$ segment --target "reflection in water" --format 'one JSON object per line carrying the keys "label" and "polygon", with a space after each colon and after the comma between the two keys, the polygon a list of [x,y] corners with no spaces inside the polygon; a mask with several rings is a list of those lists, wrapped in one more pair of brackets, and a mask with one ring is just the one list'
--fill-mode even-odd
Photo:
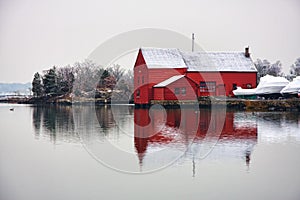
{"label": "reflection in water", "polygon": [[[160,150],[175,149],[183,152],[184,156],[179,162],[183,162],[187,160],[192,163],[192,171],[195,176],[195,166],[201,159],[205,158],[218,160],[231,159],[241,159],[248,167],[251,164],[253,148],[258,141],[258,132],[259,134],[259,142],[276,142],[295,141],[300,142],[300,136],[297,130],[300,128],[300,113],[277,113],[273,112],[269,113],[236,112],[230,111],[226,111],[225,122],[220,114],[225,112],[213,111],[209,109],[200,109],[198,112],[191,108],[179,109],[163,109],[159,107],[151,109],[134,109],[133,106],[126,106],[98,106],[93,109],[88,106],[42,106],[33,107],[32,115],[36,138],[46,137],[55,144],[59,141],[77,143],[81,142],[79,136],[76,134],[73,116],[73,112],[80,113],[80,119],[84,122],[82,127],[75,127],[83,129],[85,133],[90,135],[89,139],[101,141],[107,139],[121,146],[131,145],[131,152],[136,154],[141,169],[147,169],[147,165],[156,162],[165,163],[167,154],[159,154]],[[97,118],[96,122],[92,121],[92,114],[95,113]],[[291,130],[283,132],[277,131],[279,129]],[[213,149],[207,148],[212,146],[206,144],[214,144]],[[154,152],[156,152],[155,156],[149,156]],[[217,140],[217,144],[213,143]]]}
{"label": "reflection in water", "polygon": [[33,108],[33,112],[32,116],[33,120],[33,126],[35,130],[35,135],[36,139],[40,139],[42,137],[49,138],[51,142],[55,143],[58,141],[70,142],[75,143],[79,142],[79,137],[75,134],[74,129],[74,123],[73,118],[72,107],[68,106],[62,106],[48,105],[46,106],[35,106],[31,108]]}
{"label": "reflection in water", "polygon": [[114,120],[112,111],[110,106],[106,105],[107,106],[98,106],[94,109],[96,109],[97,120],[98,119],[100,127],[104,130],[103,131],[107,133],[110,127],[111,128],[116,125]]}
{"label": "reflection in water", "polygon": [[[250,113],[242,113],[226,112],[225,123],[220,115],[221,112],[215,112],[209,109],[200,109],[199,113],[192,109],[167,109],[165,114],[159,109],[146,110],[148,109],[137,109],[134,111],[135,127],[134,138],[136,150],[139,158],[140,165],[143,165],[143,161],[147,155],[147,152],[151,152],[155,149],[164,148],[167,146],[171,148],[179,148],[186,145],[188,145],[190,141],[193,145],[187,147],[186,157],[191,157],[193,164],[193,173],[195,173],[194,169],[195,159],[201,159],[207,154],[213,158],[219,159],[237,157],[244,157],[246,164],[249,166],[251,154],[253,147],[257,142],[257,126],[256,117]],[[204,148],[207,143],[213,142],[214,137],[218,137],[218,142],[211,152]],[[219,134],[217,130],[221,130]],[[221,129],[217,128],[221,126]]]}
{"label": "reflection in water", "polygon": [[110,129],[116,126],[116,124],[119,126],[124,126],[125,123],[129,123],[131,122],[127,120],[129,115],[131,119],[132,118],[134,107],[132,106],[114,105],[112,108],[109,104],[104,106],[96,106],[94,109],[100,126],[105,133],[111,133]]}
{"label": "reflection in water", "polygon": [[[300,136],[299,132],[300,126],[300,113],[298,112],[272,112],[270,113],[256,113],[257,118],[261,122],[259,128],[258,126],[258,131],[263,133],[265,134],[261,134],[261,141],[267,143],[291,143],[300,142]],[[277,131],[280,130],[280,129],[285,131]]]}

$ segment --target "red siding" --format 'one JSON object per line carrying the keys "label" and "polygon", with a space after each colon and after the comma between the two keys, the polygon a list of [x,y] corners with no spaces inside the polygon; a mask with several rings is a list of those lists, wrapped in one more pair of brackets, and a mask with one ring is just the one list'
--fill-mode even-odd
{"label": "red siding", "polygon": [[219,94],[223,93],[223,85],[227,83],[222,82],[224,81],[223,80],[221,74],[217,72],[188,72],[187,75],[187,77],[191,78],[193,81],[199,85],[200,85],[200,82],[215,82],[215,85],[216,87],[214,92],[204,92],[199,89],[197,93],[198,93],[198,96],[212,96],[221,95]]}
{"label": "red siding", "polygon": [[153,88],[154,94],[154,98],[152,99],[157,100],[163,100],[164,98],[164,94],[165,88],[161,87],[159,88]]}
{"label": "red siding", "polygon": [[216,87],[215,92],[211,93],[198,91],[199,96],[220,95],[222,95],[224,88],[224,84],[225,86],[226,96],[232,96],[233,84],[235,84],[245,89],[247,84],[251,84],[253,89],[254,88],[256,87],[256,72],[200,72],[187,72],[187,77],[191,78],[192,80],[198,84],[200,84],[200,82],[214,82],[216,83]]}
{"label": "red siding", "polygon": [[[163,88],[163,94],[162,96],[161,94],[161,90],[162,88],[154,88],[154,100],[197,100],[197,84],[192,81],[191,79],[184,77],[174,82]],[[179,94],[175,94],[175,88],[178,88]],[[185,94],[183,93],[183,89],[185,90]]]}
{"label": "red siding", "polygon": [[185,74],[186,70],[186,69],[183,68],[179,69],[163,68],[159,68],[161,69],[149,69],[149,79],[150,79],[149,83],[152,84],[157,84],[173,76],[180,75],[181,75]]}
{"label": "red siding", "polygon": [[232,86],[234,85],[232,84],[237,84],[237,86],[247,89],[247,84],[251,84],[252,88],[256,88],[257,74],[256,72],[222,72],[221,75],[226,85],[226,95],[229,96],[233,96],[232,90],[233,90]]}
{"label": "red siding", "polygon": [[[176,69],[170,68],[148,69],[140,49],[139,51],[135,65],[134,70],[134,90],[135,88],[134,96],[134,100],[136,104],[148,104],[154,98],[153,91],[153,86],[173,76],[178,75],[184,74],[186,72],[186,68],[182,68]],[[138,98],[137,93],[139,89],[140,93],[140,95]]]}
{"label": "red siding", "polygon": [[[148,80],[148,69],[146,65],[145,61],[141,52],[142,51],[139,51],[135,65],[134,70],[134,102],[138,104],[148,104],[149,102],[149,89],[147,84]],[[140,95],[137,94],[140,93]]]}
{"label": "red siding", "polygon": [[[232,89],[233,91],[233,83],[243,88],[247,88],[247,84],[250,84],[254,89],[256,86],[256,80],[257,72],[187,72],[187,68],[183,68],[177,69],[169,68],[149,69],[146,64],[143,56],[141,50],[139,50],[134,69],[134,100],[136,104],[149,104],[152,99],[159,100],[173,100],[178,99],[174,94],[175,87],[181,88],[185,86],[186,88],[186,95],[180,95],[177,97],[182,100],[193,100],[197,97],[194,96],[220,96],[224,95],[229,96],[233,96]],[[163,89],[157,89],[153,88],[153,86],[173,76],[178,75],[182,75],[185,74],[190,79],[181,79],[171,84],[167,87]],[[200,88],[200,82],[213,82],[210,84],[215,84],[215,86],[210,86],[216,89],[209,91]],[[164,95],[162,95],[162,90],[164,90]],[[181,81],[185,80],[185,82]],[[138,93],[140,94],[138,97]]]}

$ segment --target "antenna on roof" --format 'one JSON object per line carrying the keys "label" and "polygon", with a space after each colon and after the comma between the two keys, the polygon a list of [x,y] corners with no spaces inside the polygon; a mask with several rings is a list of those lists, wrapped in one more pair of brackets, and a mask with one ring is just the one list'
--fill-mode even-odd
{"label": "antenna on roof", "polygon": [[195,36],[194,38],[194,33],[192,33],[192,53],[194,50],[194,42]]}

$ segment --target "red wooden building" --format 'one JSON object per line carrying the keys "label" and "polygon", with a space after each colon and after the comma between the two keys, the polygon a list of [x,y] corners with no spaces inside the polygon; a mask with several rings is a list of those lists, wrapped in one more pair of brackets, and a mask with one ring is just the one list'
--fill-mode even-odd
{"label": "red wooden building", "polygon": [[200,96],[233,96],[232,90],[239,86],[243,88],[256,88],[256,83],[257,71],[250,56],[248,47],[244,52],[184,52],[177,49],[147,48],[140,48],[134,68],[134,100],[136,104],[149,104],[153,100],[196,100]]}

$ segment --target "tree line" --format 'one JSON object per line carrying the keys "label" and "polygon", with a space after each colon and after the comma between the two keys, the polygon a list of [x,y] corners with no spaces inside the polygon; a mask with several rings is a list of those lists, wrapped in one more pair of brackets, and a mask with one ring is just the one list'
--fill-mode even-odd
{"label": "tree line", "polygon": [[[110,99],[113,94],[115,99],[130,99],[133,92],[133,74],[132,70],[125,70],[120,65],[116,64],[106,69],[90,60],[86,60],[82,62],[76,62],[73,66],[69,65],[62,67],[58,67],[54,66],[41,74],[37,72],[34,75],[32,83],[32,92],[35,97],[53,97],[69,95],[80,97],[94,98],[92,97]],[[298,58],[290,68],[289,74],[285,75],[282,71],[282,65],[280,61],[277,61],[273,64],[266,60],[257,59],[254,63],[257,69],[257,82],[259,83],[260,78],[268,74],[275,76],[284,76],[290,80],[296,76],[300,76],[300,58]]]}
{"label": "tree line", "polygon": [[123,98],[129,99],[133,90],[133,72],[130,70],[126,70],[116,63],[114,65],[105,69],[99,65],[90,60],[86,60],[82,62],[76,62],[73,66],[69,65],[62,67],[58,67],[54,66],[47,70],[43,71],[43,74],[36,72],[32,82],[32,92],[35,97],[54,97],[70,95],[81,97],[94,98],[92,97],[109,99],[113,94],[118,95]]}
{"label": "tree line", "polygon": [[259,83],[260,78],[268,74],[274,76],[280,76],[285,77],[289,80],[292,80],[294,77],[299,76],[300,76],[300,58],[297,58],[295,62],[295,63],[290,66],[290,69],[288,74],[284,74],[282,71],[282,63],[279,61],[274,62],[276,63],[271,64],[268,60],[264,59],[265,60],[257,59],[254,63],[257,69],[257,83]]}

